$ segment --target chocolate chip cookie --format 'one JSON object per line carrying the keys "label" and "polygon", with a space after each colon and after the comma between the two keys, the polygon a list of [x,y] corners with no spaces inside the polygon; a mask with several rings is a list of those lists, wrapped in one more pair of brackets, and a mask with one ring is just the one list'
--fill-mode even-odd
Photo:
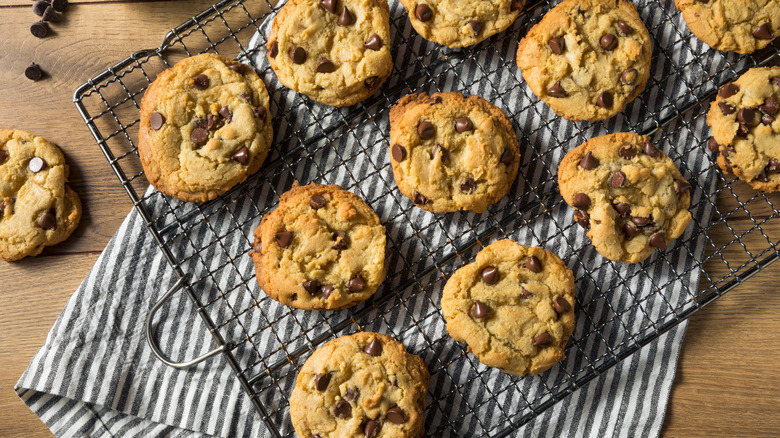
{"label": "chocolate chip cookie", "polygon": [[391,74],[393,63],[390,49],[389,8],[386,0],[288,0],[274,19],[271,32],[267,43],[268,59],[280,82],[287,87],[323,104],[340,107],[352,105],[371,96]]}
{"label": "chocolate chip cookie", "polygon": [[400,0],[408,12],[412,25],[419,34],[428,40],[454,48],[458,48],[476,44],[493,35],[503,31],[512,25],[523,9],[525,0],[505,0],[483,1],[461,0]]}
{"label": "chocolate chip cookie", "polygon": [[573,121],[586,120],[593,121],[607,119],[617,114],[643,90],[649,77],[652,51],[649,34],[633,3],[625,0],[564,0],[543,17],[520,42],[517,53],[517,64],[531,91],[560,116]]}
{"label": "chocolate chip cookie", "polygon": [[768,192],[780,191],[780,122],[778,118],[780,110],[780,67],[751,68],[735,81],[727,83],[720,87],[715,101],[713,101],[707,116],[707,123],[712,129],[713,135],[708,142],[709,148],[718,155],[717,162],[725,173],[732,173],[756,189]]}
{"label": "chocolate chip cookie", "polygon": [[407,352],[402,344],[383,334],[368,332],[362,332],[333,339],[317,349],[302,367],[290,398],[290,414],[292,423],[298,436],[319,438],[336,437],[364,437],[368,438],[389,437],[409,438],[422,436],[424,431],[424,418],[425,398],[429,382],[429,373],[422,358]]}
{"label": "chocolate chip cookie", "polygon": [[69,169],[59,148],[45,139],[23,131],[0,129],[0,259],[8,262],[39,254],[47,246],[55,245],[70,236],[80,221],[82,209],[79,197],[67,184]]}
{"label": "chocolate chip cookie", "polygon": [[744,54],[751,53],[767,46],[780,32],[780,3],[776,0],[745,0],[741,1],[723,0],[675,0],[675,5],[682,13],[683,17],[692,33],[707,45],[721,51],[732,51]]}
{"label": "chocolate chip cookie", "polygon": [[690,221],[690,185],[683,177],[671,159],[649,141],[649,137],[631,133],[615,133],[594,138],[575,148],[565,156],[558,168],[558,180],[560,192],[566,202],[575,209],[574,220],[588,231],[587,235],[601,255],[611,260],[635,263],[644,260],[657,248],[664,252],[668,244],[683,233]]}
{"label": "chocolate chip cookie", "polygon": [[268,154],[273,135],[268,95],[264,83],[250,67],[215,54],[203,54],[181,60],[173,67],[161,73],[146,91],[142,100],[138,150],[147,179],[161,192],[185,201],[201,202],[216,198],[258,170]]}
{"label": "chocolate chip cookie", "polygon": [[286,305],[302,309],[332,310],[345,308],[361,303],[373,295],[386,276],[385,258],[386,232],[377,215],[362,199],[338,186],[313,184],[302,186],[296,184],[281,196],[278,207],[264,216],[255,233],[255,249],[252,253],[259,285],[272,298]]}
{"label": "chocolate chip cookie", "polygon": [[390,110],[390,155],[394,176],[400,191],[419,207],[432,212],[451,212],[459,210],[470,210],[480,213],[505,196],[516,177],[520,160],[519,144],[509,119],[500,109],[478,96],[464,97],[461,93],[450,92],[428,95],[419,93],[405,96]]}
{"label": "chocolate chip cookie", "polygon": [[564,348],[574,328],[575,320],[574,308],[575,290],[574,275],[558,256],[541,248],[520,245],[510,240],[500,240],[486,247],[477,254],[476,261],[457,270],[446,283],[441,301],[442,310],[447,323],[447,330],[454,339],[468,344],[469,349],[483,364],[498,368],[503,372],[519,376],[539,374],[565,358]]}

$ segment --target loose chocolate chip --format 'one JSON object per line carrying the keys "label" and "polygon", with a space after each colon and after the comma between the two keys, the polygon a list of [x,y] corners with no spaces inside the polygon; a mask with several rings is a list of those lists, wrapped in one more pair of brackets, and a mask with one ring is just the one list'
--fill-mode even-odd
{"label": "loose chocolate chip", "polygon": [[255,109],[255,113],[260,120],[264,120],[266,117],[267,111],[265,107],[263,106],[259,106]]}
{"label": "loose chocolate chip", "polygon": [[643,227],[648,225],[652,222],[652,218],[642,217],[634,217],[630,220],[639,227]]}
{"label": "loose chocolate chip", "polygon": [[331,13],[336,14],[337,0],[320,0],[320,4],[322,8]]}
{"label": "loose chocolate chip", "polygon": [[406,151],[404,147],[398,144],[394,144],[391,148],[391,154],[393,158],[396,162],[401,162],[405,159],[407,154]]}
{"label": "loose chocolate chip", "polygon": [[321,373],[316,376],[315,381],[315,385],[318,392],[324,392],[327,388],[331,379],[331,373]]}
{"label": "loose chocolate chip", "polygon": [[370,76],[364,80],[364,85],[366,88],[371,89],[378,87],[381,81],[381,79],[377,76]]}
{"label": "loose chocolate chip", "polygon": [[775,118],[774,116],[767,114],[763,114],[761,120],[761,122],[765,125],[770,125],[774,122]]}
{"label": "loose chocolate chip", "polygon": [[305,50],[301,47],[296,47],[289,51],[289,56],[295,64],[302,64],[306,61],[307,55]]}
{"label": "loose chocolate chip", "polygon": [[564,52],[565,48],[565,42],[564,38],[553,38],[548,41],[548,45],[554,54],[560,55]]}
{"label": "loose chocolate chip", "polygon": [[335,403],[333,410],[333,415],[339,418],[346,418],[351,417],[352,413],[352,408],[350,404],[345,400],[340,400]]}
{"label": "loose chocolate chip", "polygon": [[505,164],[507,166],[511,165],[514,160],[512,154],[508,149],[504,149],[504,150],[501,155],[500,159],[501,163]]}
{"label": "loose chocolate chip", "polygon": [[288,248],[291,243],[292,239],[292,232],[288,231],[283,231],[275,234],[275,239],[277,243],[280,247],[284,249]]}
{"label": "loose chocolate chip", "polygon": [[275,58],[278,54],[278,43],[277,41],[273,41],[271,44],[269,54],[271,58]]}
{"label": "loose chocolate chip", "polygon": [[50,5],[48,1],[40,0],[36,0],[38,1],[35,1],[32,7],[35,14],[39,16],[43,16],[44,12],[49,6]]}
{"label": "loose chocolate chip", "polygon": [[416,204],[421,205],[425,205],[430,201],[427,197],[420,193],[416,191],[415,190],[413,202]]}
{"label": "loose chocolate chip", "polygon": [[41,228],[45,230],[52,230],[52,231],[56,229],[56,222],[54,212],[48,211],[42,215],[39,220],[38,223]]}
{"label": "loose chocolate chip", "polygon": [[200,74],[193,79],[193,85],[196,89],[200,90],[204,90],[208,88],[210,85],[210,80],[208,76],[204,74]]}
{"label": "loose chocolate chip", "polygon": [[643,153],[651,157],[656,157],[658,156],[660,152],[651,142],[647,141],[645,141],[643,145]]}
{"label": "loose chocolate chip", "polygon": [[576,193],[573,198],[572,206],[578,209],[586,211],[590,209],[591,204],[591,200],[587,194],[581,193]]}
{"label": "loose chocolate chip", "polygon": [[639,234],[639,230],[636,225],[630,222],[626,222],[623,227],[623,229],[625,236],[625,240],[629,241],[638,234]]}
{"label": "loose chocolate chip", "polygon": [[243,147],[236,152],[236,153],[231,156],[231,159],[243,165],[247,164],[249,160],[249,152],[247,148],[248,147]]}
{"label": "loose chocolate chip", "polygon": [[490,308],[485,304],[480,301],[474,300],[474,305],[472,309],[472,314],[474,318],[480,319],[488,316],[490,312]]}
{"label": "loose chocolate chip", "polygon": [[649,242],[651,246],[658,248],[665,252],[666,248],[665,236],[663,232],[659,232],[652,235]]}
{"label": "loose chocolate chip", "polygon": [[472,177],[471,179],[470,177],[465,179],[463,183],[461,183],[460,188],[461,192],[464,193],[471,193],[475,191],[477,186],[476,182]]}
{"label": "loose chocolate chip", "polygon": [[683,193],[689,190],[690,190],[691,186],[687,181],[678,179],[675,179],[675,183],[676,189],[678,193]]}
{"label": "loose chocolate chip", "polygon": [[364,279],[360,276],[359,275],[349,280],[348,284],[348,288],[350,292],[359,292],[364,290],[365,288],[365,283]]}
{"label": "loose chocolate chip", "polygon": [[718,94],[720,97],[727,98],[733,96],[739,92],[739,88],[735,83],[730,82],[723,85],[719,88]]}
{"label": "loose chocolate chip", "polygon": [[597,106],[605,108],[611,108],[614,102],[613,96],[612,93],[611,93],[607,91],[603,91],[598,97],[597,102]]}
{"label": "loose chocolate chip", "polygon": [[318,209],[324,207],[328,202],[327,198],[324,195],[320,194],[315,194],[310,197],[310,206],[314,209]]}
{"label": "loose chocolate chip", "polygon": [[302,283],[302,287],[311,295],[314,296],[319,289],[320,287],[319,282],[316,280],[309,280]]}
{"label": "loose chocolate chip", "polygon": [[366,438],[372,438],[376,433],[379,427],[378,423],[376,421],[372,420],[368,420],[364,425],[363,427],[363,431]]}
{"label": "loose chocolate chip", "polygon": [[541,263],[537,257],[533,256],[531,256],[526,262],[524,266],[527,270],[528,269],[533,272],[538,273],[542,271],[542,268]]}
{"label": "loose chocolate chip", "polygon": [[52,0],[52,6],[57,12],[61,12],[61,13],[66,11],[69,5],[69,4],[68,0]]}
{"label": "loose chocolate chip", "polygon": [[462,133],[467,131],[471,131],[473,128],[473,124],[471,120],[467,117],[459,117],[455,123],[455,128],[458,133]]}
{"label": "loose chocolate chip", "polygon": [[551,335],[547,332],[543,332],[535,337],[533,344],[534,346],[541,347],[546,347],[552,344],[552,339]]}
{"label": "loose chocolate chip", "polygon": [[610,183],[612,188],[619,188],[623,186],[625,182],[626,178],[626,175],[621,171],[617,170],[612,172],[611,183]]}
{"label": "loose chocolate chip", "polygon": [[246,69],[246,65],[245,65],[241,63],[234,63],[236,64],[231,64],[227,67],[231,70],[239,74],[243,74],[244,73]]}
{"label": "loose chocolate chip", "polygon": [[57,13],[53,7],[49,6],[44,11],[42,16],[42,20],[45,21],[52,22],[56,22],[59,18]]}
{"label": "loose chocolate chip", "polygon": [[344,6],[341,13],[338,18],[338,24],[342,26],[347,26],[351,25],[355,23],[355,19],[346,6]]}
{"label": "loose chocolate chip", "polygon": [[755,109],[749,108],[741,108],[737,114],[737,118],[741,124],[743,123],[749,126],[753,126],[755,121],[755,117],[757,112]]}
{"label": "loose chocolate chip", "polygon": [[345,231],[335,231],[332,236],[335,243],[330,247],[333,249],[340,250],[348,248],[348,244]]}
{"label": "loose chocolate chip", "polygon": [[482,270],[481,275],[482,280],[485,284],[489,285],[493,285],[497,283],[499,279],[499,273],[497,268],[492,266],[488,266]]}
{"label": "loose chocolate chip", "polygon": [[31,172],[36,173],[37,173],[43,170],[45,166],[45,162],[42,158],[38,157],[33,157],[28,163],[28,167]]}
{"label": "loose chocolate chip", "polygon": [[403,411],[398,407],[396,406],[387,410],[385,418],[391,423],[396,424],[401,424],[405,422],[405,416]]}
{"label": "loose chocolate chip", "polygon": [[38,38],[44,38],[48,33],[48,25],[42,21],[31,24],[30,30],[32,35]]}
{"label": "loose chocolate chip", "polygon": [[347,400],[351,401],[355,401],[359,396],[360,392],[358,388],[356,387],[348,387],[344,396]]}
{"label": "loose chocolate chip", "polygon": [[776,115],[780,109],[780,105],[777,100],[773,97],[769,97],[765,100],[764,104],[759,107],[760,110],[765,113],[771,115]]}
{"label": "loose chocolate chip", "polygon": [[510,7],[510,11],[515,11],[522,10],[524,6],[524,0],[512,0]]}
{"label": "loose chocolate chip", "polygon": [[418,4],[415,9],[415,16],[419,21],[424,22],[431,20],[433,17],[433,13],[429,6],[425,4]]}
{"label": "loose chocolate chip", "polygon": [[619,28],[622,33],[627,35],[632,33],[634,31],[633,27],[632,27],[623,21],[618,21],[617,23],[617,27]]}
{"label": "loose chocolate chip", "polygon": [[420,138],[424,140],[434,137],[436,131],[435,127],[431,122],[427,121],[422,121],[418,126],[417,131]]}
{"label": "loose chocolate chip", "polygon": [[383,45],[381,38],[375,33],[363,44],[365,48],[376,51],[380,50]]}
{"label": "loose chocolate chip", "polygon": [[160,130],[163,125],[165,121],[165,117],[161,114],[158,112],[153,112],[150,116],[149,121],[151,129],[156,130]]}
{"label": "loose chocolate chip", "polygon": [[227,123],[231,123],[233,114],[231,112],[228,106],[225,106],[220,109],[219,114],[224,118]]}
{"label": "loose chocolate chip", "polygon": [[736,110],[734,107],[729,104],[725,102],[718,102],[718,105],[722,113],[722,114],[727,116],[734,113]]}
{"label": "loose chocolate chip", "polygon": [[758,39],[766,40],[770,40],[774,38],[769,22],[762,24],[756,28],[753,32],[753,36]]}
{"label": "loose chocolate chip", "polygon": [[330,73],[334,72],[336,68],[334,64],[329,60],[325,58],[321,58],[318,63],[316,69],[317,73]]}
{"label": "loose chocolate chip", "polygon": [[567,313],[571,310],[571,306],[569,302],[564,298],[559,296],[555,299],[553,304],[555,311],[559,314],[563,314]]}
{"label": "loose chocolate chip", "polygon": [[33,63],[25,69],[25,76],[32,81],[36,81],[40,80],[43,76],[43,72],[41,68],[37,64]]}
{"label": "loose chocolate chip", "polygon": [[8,156],[8,152],[3,150],[0,150],[0,164],[4,162]]}
{"label": "loose chocolate chip", "polygon": [[613,204],[613,208],[620,214],[620,216],[624,218],[628,216],[630,213],[631,208],[629,203],[624,202],[619,202],[615,204]]}
{"label": "loose chocolate chip", "polygon": [[736,133],[738,136],[746,138],[747,137],[749,133],[749,126],[743,123],[740,123],[739,125]]}
{"label": "loose chocolate chip", "polygon": [[561,98],[567,97],[569,95],[568,94],[563,88],[559,79],[552,87],[547,90],[547,94],[552,97]]}
{"label": "loose chocolate chip", "polygon": [[467,23],[472,29],[474,32],[474,37],[478,36],[482,28],[482,24],[480,21],[474,20],[469,20]]}
{"label": "loose chocolate chip", "polygon": [[629,68],[624,71],[621,76],[621,82],[626,85],[633,85],[636,83],[638,76],[638,71],[633,68]]}
{"label": "loose chocolate chip", "polygon": [[616,36],[612,34],[604,34],[600,39],[600,44],[603,49],[610,51],[616,48],[618,42]]}
{"label": "loose chocolate chip", "polygon": [[381,355],[382,351],[382,345],[375,336],[368,345],[364,346],[364,352],[372,356],[377,356]]}
{"label": "loose chocolate chip", "polygon": [[717,154],[718,152],[719,154],[719,145],[715,139],[713,138],[715,137],[710,137],[707,142],[708,149],[712,152]]}
{"label": "loose chocolate chip", "polygon": [[637,152],[633,145],[627,143],[622,145],[618,151],[618,155],[622,158],[629,160],[636,158]]}
{"label": "loose chocolate chip", "polygon": [[574,218],[577,223],[583,228],[587,230],[588,228],[589,230],[589,214],[580,210],[576,210],[574,213]]}
{"label": "loose chocolate chip", "polygon": [[587,152],[580,162],[579,166],[586,170],[592,170],[599,166],[599,161],[594,157],[591,152]]}
{"label": "loose chocolate chip", "polygon": [[324,299],[328,299],[330,295],[335,289],[333,285],[323,285],[321,289],[321,293]]}
{"label": "loose chocolate chip", "polygon": [[524,298],[528,298],[534,295],[532,292],[525,288],[525,286],[521,285],[521,289],[522,297]]}

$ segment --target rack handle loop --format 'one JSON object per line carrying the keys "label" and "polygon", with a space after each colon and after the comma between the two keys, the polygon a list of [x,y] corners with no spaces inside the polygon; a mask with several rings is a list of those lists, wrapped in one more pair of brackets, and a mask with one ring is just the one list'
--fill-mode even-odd
{"label": "rack handle loop", "polygon": [[157,312],[162,306],[173,294],[182,289],[188,278],[187,274],[180,278],[158,301],[151,309],[148,314],[146,320],[146,334],[147,342],[151,348],[155,356],[162,362],[171,367],[178,369],[186,369],[202,362],[224,351],[226,347],[222,345],[194,359],[181,362],[175,362],[169,359],[161,350],[154,338],[153,319]]}

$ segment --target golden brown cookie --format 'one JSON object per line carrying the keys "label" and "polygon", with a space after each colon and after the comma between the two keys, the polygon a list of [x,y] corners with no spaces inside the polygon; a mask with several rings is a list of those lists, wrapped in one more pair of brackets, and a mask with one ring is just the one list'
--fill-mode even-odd
{"label": "golden brown cookie", "polygon": [[506,195],[516,177],[520,160],[519,145],[510,121],[500,109],[478,96],[465,97],[457,92],[427,94],[420,93],[404,96],[390,111],[390,154],[393,171],[399,190],[419,207],[432,212],[451,212],[459,210],[470,210],[480,213]]}
{"label": "golden brown cookie", "polygon": [[146,91],[142,100],[138,150],[147,180],[161,192],[185,201],[201,202],[216,198],[258,170],[268,154],[273,136],[268,94],[262,80],[250,67],[215,54],[203,54],[181,60],[173,67],[159,74]]}
{"label": "golden brown cookie", "polygon": [[601,255],[612,260],[634,263],[644,260],[657,248],[664,252],[668,244],[682,234],[691,220],[690,205],[690,187],[670,158],[652,144],[648,137],[632,133],[615,133],[594,138],[580,145],[567,154],[558,167],[558,180],[560,192],[566,202],[575,209],[574,218],[582,227],[588,230],[587,235]]}
{"label": "golden brown cookie", "polygon": [[593,121],[607,119],[617,114],[640,94],[649,78],[652,50],[649,33],[632,3],[625,0],[564,0],[543,17],[520,42],[517,53],[517,64],[531,91],[559,115],[573,121],[586,120]]}
{"label": "golden brown cookie", "polygon": [[340,107],[352,105],[369,97],[384,83],[392,71],[393,63],[390,47],[389,8],[386,0],[288,0],[274,19],[271,32],[267,43],[268,59],[280,82],[287,87],[323,104]]}
{"label": "golden brown cookie", "polygon": [[524,246],[510,240],[500,240],[486,247],[477,254],[475,262],[458,269],[446,283],[441,301],[442,310],[447,323],[447,330],[454,339],[468,344],[469,350],[484,364],[518,376],[539,374],[565,358],[564,348],[575,326],[574,304],[575,294],[574,275],[558,256],[541,248]]}
{"label": "golden brown cookie", "polygon": [[313,184],[302,186],[296,184],[281,196],[278,207],[264,216],[255,233],[255,248],[262,248],[252,253],[259,285],[272,298],[286,305],[302,309],[333,310],[353,306],[367,300],[382,283],[386,274],[385,258],[386,232],[377,215],[362,199],[338,186]]}
{"label": "golden brown cookie", "polygon": [[44,247],[54,245],[68,238],[78,225],[81,217],[81,203],[77,194],[67,185],[69,169],[59,148],[46,140],[23,131],[0,129],[0,259],[9,262],[40,254]]}

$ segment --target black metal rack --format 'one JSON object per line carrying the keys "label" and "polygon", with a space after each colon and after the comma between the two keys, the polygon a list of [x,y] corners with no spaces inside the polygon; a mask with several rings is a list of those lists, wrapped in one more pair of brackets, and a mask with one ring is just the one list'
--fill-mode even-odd
{"label": "black metal rack", "polygon": [[[471,433],[503,437],[650,342],[778,258],[778,240],[767,235],[761,225],[780,216],[773,197],[722,176],[706,148],[704,117],[716,87],[751,67],[776,63],[780,56],[778,41],[754,55],[738,56],[710,50],[689,33],[672,0],[647,0],[635,2],[653,38],[653,72],[644,92],[617,117],[598,123],[572,123],[555,116],[525,85],[513,60],[518,40],[556,1],[531,3],[512,28],[473,47],[455,51],[426,41],[414,32],[401,5],[391,0],[391,32],[395,64],[392,77],[373,98],[349,108],[324,107],[281,86],[264,59],[267,18],[279,8],[261,1],[222,0],[168,33],[158,48],[136,52],[75,90],[74,103],[179,280],[151,312],[147,321],[149,340],[157,355],[172,366],[187,367],[218,354],[226,359],[272,435],[293,436],[286,403],[298,370],[311,351],[330,338],[360,330],[382,331],[395,337],[426,361],[432,374],[425,428],[430,436]],[[207,51],[240,58],[254,67],[269,87],[275,135],[271,154],[259,172],[220,198],[204,204],[184,203],[148,188],[136,150],[141,95],[157,74],[184,57]],[[443,284],[453,270],[472,260],[476,251],[499,237],[552,249],[573,269],[577,280],[577,325],[566,351],[569,358],[538,377],[516,378],[484,366],[447,335],[438,302]],[[372,299],[351,309],[327,313],[298,311],[278,304],[258,289],[249,255],[253,229],[294,181],[339,184],[361,196],[375,209],[388,230],[388,278]],[[523,154],[519,177],[509,195],[481,215],[465,212],[436,216],[418,209],[398,192],[389,166],[387,111],[404,93],[456,90],[480,95],[502,108],[513,122]],[[617,130],[646,133],[673,159],[692,186],[692,225],[665,253],[657,253],[641,264],[627,265],[600,258],[575,222],[556,189],[556,167],[565,152],[589,138]],[[158,348],[151,329],[155,311],[178,290],[188,294],[218,347],[196,360],[173,362]],[[708,232],[719,227],[732,238],[715,241]],[[730,217],[746,213],[747,219],[729,221]]]}

